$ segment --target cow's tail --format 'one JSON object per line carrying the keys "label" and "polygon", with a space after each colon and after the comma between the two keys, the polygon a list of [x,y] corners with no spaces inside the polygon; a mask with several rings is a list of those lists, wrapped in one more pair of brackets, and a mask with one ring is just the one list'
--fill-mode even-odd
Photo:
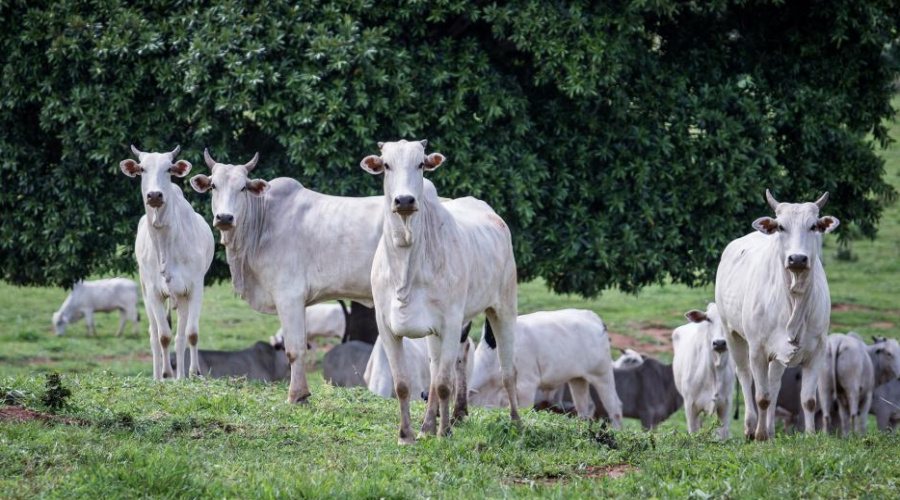
{"label": "cow's tail", "polygon": [[497,346],[490,322],[486,317],[485,320],[482,339],[492,349],[496,349]]}
{"label": "cow's tail", "polygon": [[167,297],[167,307],[166,318],[170,331],[172,327],[172,320],[171,316],[172,304],[173,300],[170,296],[168,299]]}
{"label": "cow's tail", "polygon": [[[836,381],[837,361],[839,353],[840,347],[840,343],[833,347],[835,348],[829,349],[831,352],[831,357],[830,361],[831,365],[831,382],[832,384],[831,389],[832,393],[837,393],[837,385]],[[829,411],[830,413],[830,408],[826,410],[823,407],[823,411]],[[829,395],[829,399],[831,399],[831,395]]]}

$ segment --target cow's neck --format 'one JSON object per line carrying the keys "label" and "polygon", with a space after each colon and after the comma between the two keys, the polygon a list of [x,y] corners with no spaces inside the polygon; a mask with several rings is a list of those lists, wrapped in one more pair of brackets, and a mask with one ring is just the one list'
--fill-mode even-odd
{"label": "cow's neck", "polygon": [[770,271],[767,275],[772,276],[774,281],[770,284],[775,292],[786,301],[789,307],[789,318],[785,326],[791,344],[799,346],[802,340],[800,336],[807,328],[811,314],[815,312],[817,302],[821,297],[819,273],[825,273],[817,254],[811,257],[809,270],[801,274],[793,273],[785,269],[780,249],[774,242],[768,253],[768,266]]}
{"label": "cow's neck", "polygon": [[[188,216],[193,214],[193,210],[178,189],[174,187],[170,190],[170,194],[168,201],[158,208],[145,206],[149,224],[149,235],[155,249],[161,274],[167,283],[171,280],[170,272],[172,249],[186,232],[184,225],[194,222]],[[179,212],[186,215],[182,217],[178,217]]]}
{"label": "cow's neck", "polygon": [[239,223],[233,230],[221,232],[221,243],[226,247],[226,255],[232,276],[233,287],[238,294],[243,293],[246,269],[255,262],[260,246],[260,242],[266,230],[267,219],[266,214],[268,202],[268,195],[256,196],[245,192],[246,201],[243,213],[237,214]]}
{"label": "cow's neck", "polygon": [[426,198],[420,202],[418,212],[404,219],[391,211],[389,202],[385,204],[384,228],[385,251],[390,272],[390,280],[397,299],[402,305],[410,302],[413,285],[421,273],[426,270],[426,264],[440,256],[441,249],[436,248],[436,229],[442,225],[438,222],[442,215],[440,203]]}

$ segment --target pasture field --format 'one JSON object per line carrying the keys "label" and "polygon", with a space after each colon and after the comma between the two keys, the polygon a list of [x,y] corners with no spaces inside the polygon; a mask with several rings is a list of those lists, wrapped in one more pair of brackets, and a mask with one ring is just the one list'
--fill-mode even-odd
{"label": "pasture field", "polygon": [[[900,437],[878,433],[871,418],[869,435],[845,439],[828,436],[779,435],[773,443],[746,443],[741,437],[717,443],[710,420],[701,435],[687,436],[682,412],[676,413],[655,432],[643,433],[636,421],[626,421],[626,429],[607,440],[596,425],[549,413],[525,411],[521,430],[510,425],[506,411],[477,409],[447,439],[425,438],[410,447],[397,447],[397,403],[379,398],[362,389],[334,388],[324,384],[318,371],[310,373],[313,395],[309,407],[286,405],[287,382],[268,385],[243,381],[197,379],[159,383],[152,381],[144,311],[137,336],[128,329],[121,340],[113,337],[118,315],[97,315],[98,337],[87,337],[83,322],[71,325],[65,337],[54,337],[49,320],[68,292],[49,288],[18,288],[0,283],[0,396],[18,390],[11,398],[27,409],[0,406],[0,498],[455,498],[718,497],[723,498],[896,497],[900,488]],[[827,237],[824,253],[833,302],[832,331],[900,338],[900,209],[895,204],[884,215],[878,240],[853,242],[853,260],[837,260],[837,239]],[[550,294],[540,281],[521,285],[519,312],[568,307],[589,308],[599,313],[611,330],[614,347],[632,346],[670,361],[670,330],[684,322],[682,314],[713,299],[713,287],[656,286],[633,296],[611,291],[594,300]],[[267,338],[278,328],[276,317],[254,313],[223,284],[207,287],[201,324],[201,349],[238,349]],[[41,401],[47,373],[57,371],[72,394],[66,406],[53,416]],[[887,159],[887,179],[900,188],[900,152],[896,147],[880,153]],[[424,404],[413,404],[413,419],[421,421]],[[740,421],[732,422],[732,433],[740,436]]]}

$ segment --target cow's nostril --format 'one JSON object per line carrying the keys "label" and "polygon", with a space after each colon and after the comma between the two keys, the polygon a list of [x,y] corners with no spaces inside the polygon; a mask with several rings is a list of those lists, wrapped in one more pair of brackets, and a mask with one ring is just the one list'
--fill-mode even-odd
{"label": "cow's nostril", "polygon": [[416,200],[414,196],[408,195],[403,195],[395,198],[394,202],[395,206],[398,211],[410,211],[415,209]]}
{"label": "cow's nostril", "polygon": [[788,256],[788,262],[789,266],[805,267],[808,263],[808,258],[806,255],[798,254]]}
{"label": "cow's nostril", "polygon": [[231,214],[217,214],[216,216],[216,220],[220,222],[228,224],[233,223],[235,217]]}
{"label": "cow's nostril", "polygon": [[158,191],[152,191],[147,193],[147,198],[153,200],[163,199],[162,198],[162,193]]}

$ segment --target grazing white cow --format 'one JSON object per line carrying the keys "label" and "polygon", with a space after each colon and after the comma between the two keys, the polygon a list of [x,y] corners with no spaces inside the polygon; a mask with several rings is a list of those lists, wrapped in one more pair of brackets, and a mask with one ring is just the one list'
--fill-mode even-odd
{"label": "grazing white cow", "polygon": [[294,403],[307,403],[310,395],[305,371],[308,321],[306,305],[342,298],[371,304],[372,295],[370,278],[372,262],[382,231],[382,197],[350,198],[324,195],[303,187],[298,181],[288,178],[276,178],[269,182],[247,177],[258,162],[258,155],[245,165],[218,164],[204,151],[205,162],[212,171],[211,176],[197,175],[191,179],[192,188],[201,193],[211,190],[214,226],[221,230],[221,241],[225,246],[234,289],[256,311],[279,316],[287,356],[291,363],[291,377],[287,401]]}
{"label": "grazing white cow", "polygon": [[[433,185],[424,181],[423,173],[437,168],[446,160],[440,153],[424,154],[427,141],[413,142],[380,143],[381,156],[368,156],[361,161],[362,168],[372,174],[384,174],[383,233],[372,267],[371,280],[379,333],[389,360],[400,407],[400,444],[411,443],[415,440],[410,424],[409,409],[410,385],[402,338],[427,337],[431,366],[430,390],[422,432],[448,434],[450,429],[449,404],[453,388],[458,350],[458,327],[484,312],[496,331],[504,383],[510,397],[510,415],[513,421],[519,421],[513,360],[517,297],[516,269],[509,229],[501,218],[485,203],[470,197],[441,202]],[[440,428],[435,429],[439,406]]]}
{"label": "grazing white cow", "polygon": [[827,193],[814,203],[778,203],[767,189],[766,197],[770,206],[776,213],[776,218],[762,217],[753,222],[754,232],[731,242],[723,253],[716,277],[716,302],[726,330],[726,338],[746,402],[744,426],[745,435],[762,441],[774,436],[775,409],[785,365],[803,367],[801,393],[806,432],[815,433],[816,390],[818,375],[826,360],[826,336],[830,323],[830,298],[828,285],[820,255],[823,234],[833,231],[840,224],[836,217],[818,215],[828,198]]}
{"label": "grazing white cow", "polygon": [[[615,428],[621,429],[622,405],[616,392],[608,333],[602,320],[592,311],[572,309],[538,312],[519,316],[516,327],[515,361],[519,404],[523,407],[533,406],[539,391],[553,391],[568,383],[578,416],[587,419],[593,416],[595,408],[590,393],[591,385],[596,390]],[[507,403],[503,398],[495,339],[490,324],[486,323],[481,341],[476,350],[469,399],[474,406],[502,406]]]}
{"label": "grazing white cow", "polygon": [[674,349],[673,366],[676,388],[683,398],[689,434],[695,433],[701,429],[703,415],[711,416],[716,415],[719,422],[718,434],[722,440],[730,437],[729,420],[732,404],[735,382],[735,374],[732,362],[729,356],[721,318],[715,303],[709,303],[706,311],[694,310],[688,311],[684,316],[691,322],[675,329],[672,336]]}
{"label": "grazing white cow", "polygon": [[117,310],[121,313],[120,325],[116,333],[117,337],[121,336],[124,330],[126,321],[131,321],[134,334],[138,332],[137,324],[139,320],[137,304],[139,298],[137,285],[134,281],[123,278],[113,278],[86,282],[79,281],[65,300],[58,311],[53,314],[53,324],[56,335],[64,335],[68,324],[73,323],[84,317],[88,333],[96,336],[96,331],[93,316],[93,312],[111,312]]}
{"label": "grazing white cow", "polygon": [[845,435],[852,431],[865,433],[867,416],[872,402],[875,380],[874,368],[865,344],[859,337],[853,334],[847,335],[837,333],[828,336],[827,359],[826,367],[820,372],[818,390],[820,406],[823,410],[823,429],[826,433],[833,426],[831,410],[833,403],[837,403],[840,428],[841,433]]}
{"label": "grazing white cow", "polygon": [[181,188],[172,184],[171,176],[184,177],[190,172],[191,164],[185,160],[176,160],[180,147],[168,153],[145,153],[132,146],[132,150],[139,160],[127,159],[120,162],[121,169],[128,177],[141,176],[141,188],[146,214],[140,219],[135,247],[145,305],[149,322],[150,341],[153,358],[155,379],[171,378],[173,373],[169,360],[168,348],[171,341],[171,329],[168,321],[166,300],[174,301],[178,319],[175,343],[177,363],[177,378],[184,378],[184,355],[186,343],[190,344],[191,358],[189,373],[199,374],[198,354],[199,320],[202,308],[204,277],[212,262],[214,250],[214,242],[211,230],[202,216],[196,213],[184,197]]}

